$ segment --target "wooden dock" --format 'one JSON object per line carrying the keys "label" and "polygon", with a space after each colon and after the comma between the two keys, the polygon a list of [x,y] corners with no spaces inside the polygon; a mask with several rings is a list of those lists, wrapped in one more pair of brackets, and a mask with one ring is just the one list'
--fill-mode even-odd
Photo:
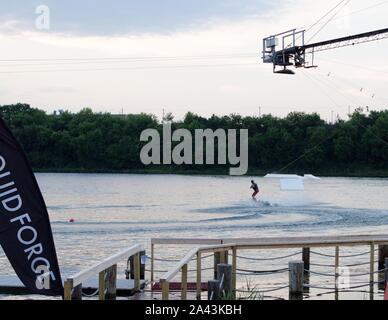
{"label": "wooden dock", "polygon": [[[299,268],[297,274],[291,270],[291,261],[288,269],[290,280],[290,284],[286,287],[290,290],[290,298],[293,293],[299,293],[302,289],[298,286],[297,290],[293,292],[293,286],[291,284],[294,280],[295,275],[302,280],[304,274],[310,274],[310,250],[313,248],[333,248],[335,253],[333,256],[335,270],[332,274],[336,282],[333,288],[326,288],[336,292],[337,299],[339,290],[337,281],[339,277],[338,270],[341,258],[341,249],[360,246],[369,248],[369,251],[365,254],[369,255],[369,272],[365,274],[369,276],[369,281],[361,287],[369,287],[370,300],[374,299],[376,283],[384,288],[388,282],[388,235],[350,235],[348,236],[325,236],[313,237],[253,238],[227,239],[152,239],[151,244],[151,279],[154,279],[155,250],[157,245],[195,245],[196,247],[192,249],[172,268],[159,279],[162,290],[162,299],[167,301],[170,297],[170,282],[180,274],[182,283],[181,286],[181,300],[187,300],[187,275],[188,265],[194,261],[196,262],[197,294],[197,299],[200,300],[202,296],[201,286],[202,280],[202,258],[204,254],[211,254],[218,255],[222,257],[232,257],[231,270],[231,291],[237,292],[239,291],[236,286],[237,282],[238,270],[237,264],[239,259],[238,252],[245,251],[254,251],[284,249],[300,249],[301,259],[292,263],[304,266]],[[375,257],[376,249],[380,250],[378,265],[385,265],[384,269],[375,269]],[[385,282],[375,282],[376,274],[380,277],[385,274]],[[308,284],[301,283],[306,289],[314,288]],[[225,263],[222,259],[219,263]]]}
{"label": "wooden dock", "polygon": [[[0,276],[0,290],[1,294],[12,295],[28,295],[29,293],[17,276]],[[135,284],[134,280],[118,279],[117,282],[117,297],[129,297],[134,295],[138,292],[135,289]],[[89,279],[83,283],[82,292],[87,295],[92,295],[98,291],[99,283],[98,277]],[[145,286],[145,281],[141,279],[141,287],[144,288]]]}
{"label": "wooden dock", "polygon": [[[227,279],[229,293],[235,296],[241,289],[237,288],[238,278],[251,274],[268,273],[268,270],[242,270],[237,267],[241,259],[248,261],[269,260],[267,256],[260,257],[259,253],[268,250],[298,249],[297,253],[281,257],[271,257],[271,260],[294,258],[288,261],[287,267],[274,272],[289,273],[289,284],[269,291],[286,290],[290,292],[290,299],[293,293],[317,289],[320,283],[312,285],[305,281],[312,275],[321,274],[311,270],[310,255],[320,255],[312,249],[319,248],[333,248],[332,254],[320,254],[327,259],[332,259],[330,272],[325,272],[324,276],[328,276],[335,280],[340,276],[337,271],[341,264],[347,266],[343,262],[343,258],[351,258],[362,254],[352,255],[346,252],[351,247],[366,247],[368,251],[362,253],[368,260],[362,264],[369,270],[362,274],[353,274],[354,277],[365,276],[369,278],[362,286],[353,288],[367,288],[371,299],[375,299],[376,287],[384,294],[388,280],[388,235],[351,235],[347,236],[337,236],[262,238],[216,239],[151,239],[151,270],[145,270],[146,256],[143,245],[134,245],[92,266],[88,267],[76,274],[68,277],[64,282],[64,300],[80,300],[84,297],[96,297],[100,300],[112,300],[123,296],[141,300],[154,299],[190,299],[195,296],[198,300],[203,299],[206,291],[218,281],[222,283]],[[14,276],[0,276],[0,294],[28,294],[20,281]],[[156,259],[158,250],[165,254],[169,245],[174,246],[187,247],[187,253],[175,260]],[[155,269],[156,260],[167,265],[160,279],[155,280]],[[117,265],[123,262],[127,264],[126,279],[118,279],[117,272]],[[203,259],[214,257],[214,267],[204,268]],[[205,270],[214,270],[214,278],[207,279],[204,275]],[[227,271],[222,280],[218,279],[220,271],[220,266]],[[335,291],[338,299],[337,280],[333,287],[322,288]],[[195,277],[190,283],[189,272],[193,272]],[[150,281],[147,281],[146,272],[150,272]],[[249,254],[255,252],[255,259]],[[377,251],[379,252],[377,261],[375,260]]]}

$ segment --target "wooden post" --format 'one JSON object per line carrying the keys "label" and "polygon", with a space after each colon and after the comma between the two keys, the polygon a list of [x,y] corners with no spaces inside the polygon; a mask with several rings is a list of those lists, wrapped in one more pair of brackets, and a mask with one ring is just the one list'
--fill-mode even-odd
{"label": "wooden post", "polygon": [[221,264],[228,264],[229,262],[229,251],[224,251],[223,253],[222,251],[221,258]]}
{"label": "wooden post", "polygon": [[310,291],[310,289],[308,285],[310,284],[310,258],[311,254],[310,248],[303,248],[302,255],[302,259],[304,263],[304,284],[307,286],[304,286],[304,291],[305,293],[309,293]]}
{"label": "wooden post", "polygon": [[338,271],[340,264],[340,248],[337,246],[336,245],[335,252],[335,299],[336,301],[339,300],[338,280],[339,276]]}
{"label": "wooden post", "polygon": [[107,270],[106,279],[106,291],[107,289],[106,296],[106,300],[116,300],[117,294],[117,265],[115,265],[113,266]]}
{"label": "wooden post", "polygon": [[335,249],[335,265],[336,271],[335,269],[336,275],[337,276],[338,276],[337,272],[340,265],[340,248],[337,246]]}
{"label": "wooden post", "polygon": [[216,301],[220,300],[220,281],[218,280],[212,280],[208,282],[208,300],[211,301]]}
{"label": "wooden post", "polygon": [[99,300],[105,300],[106,286],[106,271],[103,271],[99,273]]}
{"label": "wooden post", "polygon": [[237,281],[237,247],[233,247],[232,254],[233,254],[232,261],[232,289],[234,293],[235,298],[236,297]]}
{"label": "wooden post", "polygon": [[221,265],[221,253],[219,252],[215,252],[214,255],[214,279],[217,279],[218,277],[217,271],[217,267],[220,263]]}
{"label": "wooden post", "polygon": [[202,281],[201,277],[202,271],[202,257],[201,252],[198,252],[197,255],[197,271],[196,290],[196,296],[197,300],[201,300],[202,290]]}
{"label": "wooden post", "polygon": [[140,278],[141,280],[145,280],[145,263],[143,263],[143,257],[147,256],[145,251],[141,251],[138,255],[133,255],[135,256],[130,257],[130,265],[131,275],[131,279],[135,279],[135,259],[139,259],[140,271]]}
{"label": "wooden post", "polygon": [[294,261],[289,263],[289,279],[290,289],[289,287],[290,293],[290,300],[303,300],[304,274],[304,265],[303,261]]}
{"label": "wooden post", "polygon": [[73,289],[72,296],[72,300],[78,301],[82,300],[82,284],[81,284],[77,286]]}
{"label": "wooden post", "polygon": [[182,267],[182,272],[181,287],[182,285],[181,298],[183,300],[187,300],[187,293],[188,271],[188,266],[187,264]]}
{"label": "wooden post", "polygon": [[154,249],[155,246],[152,242],[151,247],[151,283],[155,282],[154,281]]}
{"label": "wooden post", "polygon": [[214,257],[214,278],[217,279],[218,277],[217,270],[217,266],[220,264],[228,264],[229,258],[229,251],[224,251],[226,252],[215,252]]}
{"label": "wooden post", "polygon": [[73,282],[68,280],[64,282],[64,300],[69,301],[73,300],[72,299]]}
{"label": "wooden post", "polygon": [[226,261],[225,252],[220,252],[220,264],[226,264]]}
{"label": "wooden post", "polygon": [[147,260],[146,251],[141,251],[139,255],[140,263],[140,278],[141,280],[145,280],[146,279],[145,275],[146,263]]}
{"label": "wooden post", "polygon": [[374,266],[375,262],[375,247],[374,243],[371,243],[370,248],[370,300],[374,300],[374,274],[375,270]]}
{"label": "wooden post", "polygon": [[309,274],[308,273],[310,270],[310,248],[303,248],[302,257],[304,258],[302,259],[304,263],[305,274]]}
{"label": "wooden post", "polygon": [[218,270],[218,279],[216,279],[220,281],[221,292],[221,296],[222,296],[222,292],[224,292],[224,297],[228,299],[232,299],[233,297],[232,282],[232,269],[233,269],[232,265],[225,264],[221,264],[217,266]]}
{"label": "wooden post", "polygon": [[162,289],[162,300],[166,300],[165,301],[169,300],[169,282],[163,281],[162,283],[161,281]]}
{"label": "wooden post", "polygon": [[141,277],[141,273],[140,258],[140,254],[138,253],[136,254],[135,254],[133,258],[134,264],[134,290],[136,291],[140,291],[141,287],[141,280],[140,282]]}
{"label": "wooden post", "polygon": [[99,299],[102,300],[115,300],[117,295],[117,265],[115,265],[111,267],[99,273]]}

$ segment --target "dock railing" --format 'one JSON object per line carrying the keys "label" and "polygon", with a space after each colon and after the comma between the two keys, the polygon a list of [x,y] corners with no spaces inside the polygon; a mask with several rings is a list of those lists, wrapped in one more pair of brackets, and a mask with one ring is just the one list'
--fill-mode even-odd
{"label": "dock railing", "polygon": [[64,285],[64,300],[82,299],[82,284],[92,277],[98,275],[99,279],[98,292],[99,296],[99,300],[114,299],[116,298],[117,283],[117,267],[118,263],[128,260],[133,257],[134,265],[134,290],[138,292],[141,288],[141,270],[140,261],[141,259],[140,254],[145,251],[143,245],[133,245],[127,249],[102,261],[74,275],[67,278]]}
{"label": "dock railing", "polygon": [[310,248],[335,248],[335,254],[329,256],[335,259],[335,273],[332,275],[337,279],[338,276],[337,271],[340,266],[340,259],[348,256],[341,256],[340,251],[340,247],[347,247],[368,246],[370,249],[366,254],[370,255],[368,264],[370,269],[368,273],[370,280],[367,284],[370,288],[371,299],[373,299],[376,274],[387,273],[388,266],[381,270],[375,270],[375,256],[377,245],[380,251],[385,253],[379,255],[379,264],[388,257],[388,235],[352,235],[350,236],[331,236],[309,237],[277,238],[235,239],[205,239],[201,240],[195,239],[152,239],[151,271],[154,272],[155,250],[155,245],[160,244],[178,245],[201,244],[190,251],[169,271],[162,276],[159,281],[162,289],[162,299],[167,301],[170,297],[170,283],[180,272],[182,277],[181,284],[181,299],[187,299],[187,273],[188,265],[191,261],[196,260],[196,295],[198,300],[201,300],[202,288],[202,267],[201,262],[203,253],[218,253],[226,252],[228,256],[231,250],[233,259],[232,264],[232,289],[236,293],[238,251],[283,249],[301,249],[300,254],[305,266],[305,272],[310,273]]}
{"label": "dock railing", "polygon": [[196,275],[196,285],[197,297],[198,301],[201,297],[202,289],[202,254],[207,253],[216,253],[220,252],[222,253],[229,252],[231,249],[233,253],[233,276],[232,283],[235,290],[236,284],[236,259],[237,259],[235,247],[234,245],[229,244],[227,245],[203,246],[191,250],[187,254],[176,266],[163,276],[160,279],[162,290],[162,300],[169,300],[170,282],[181,272],[181,299],[186,301],[187,297],[188,277],[188,266],[190,262],[194,259],[196,259],[197,270]]}

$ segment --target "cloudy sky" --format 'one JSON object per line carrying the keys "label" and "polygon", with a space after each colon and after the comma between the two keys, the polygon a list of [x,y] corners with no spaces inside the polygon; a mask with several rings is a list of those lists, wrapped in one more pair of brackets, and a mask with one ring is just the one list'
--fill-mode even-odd
{"label": "cloudy sky", "polygon": [[[376,0],[351,0],[347,6],[338,8],[336,17],[325,27],[326,18],[312,28],[309,28],[340,1],[338,0],[275,0],[271,1],[253,0],[118,0],[111,1],[95,0],[74,1],[32,0],[0,1],[0,104],[24,102],[51,112],[57,109],[79,110],[87,106],[97,111],[133,113],[146,112],[161,116],[163,108],[181,118],[188,110],[202,115],[239,113],[245,115],[257,115],[259,111],[282,116],[292,111],[318,112],[329,121],[332,113],[345,118],[349,108],[368,106],[372,109],[384,109],[388,107],[388,65],[387,61],[388,39],[357,46],[327,51],[316,55],[317,69],[299,70],[295,76],[274,75],[270,65],[263,65],[260,59],[261,38],[293,28],[308,28],[307,38],[314,42],[387,27],[388,1]],[[40,4],[50,7],[50,30],[39,30],[36,26],[36,9]]]}

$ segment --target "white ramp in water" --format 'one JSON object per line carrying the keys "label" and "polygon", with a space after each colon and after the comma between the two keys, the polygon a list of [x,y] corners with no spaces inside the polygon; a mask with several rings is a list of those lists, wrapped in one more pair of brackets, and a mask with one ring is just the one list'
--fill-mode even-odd
{"label": "white ramp in water", "polygon": [[272,179],[279,179],[280,181],[280,189],[283,191],[303,191],[305,190],[304,185],[304,180],[319,180],[321,179],[311,174],[306,174],[303,176],[298,175],[294,174],[268,174],[263,178]]}

